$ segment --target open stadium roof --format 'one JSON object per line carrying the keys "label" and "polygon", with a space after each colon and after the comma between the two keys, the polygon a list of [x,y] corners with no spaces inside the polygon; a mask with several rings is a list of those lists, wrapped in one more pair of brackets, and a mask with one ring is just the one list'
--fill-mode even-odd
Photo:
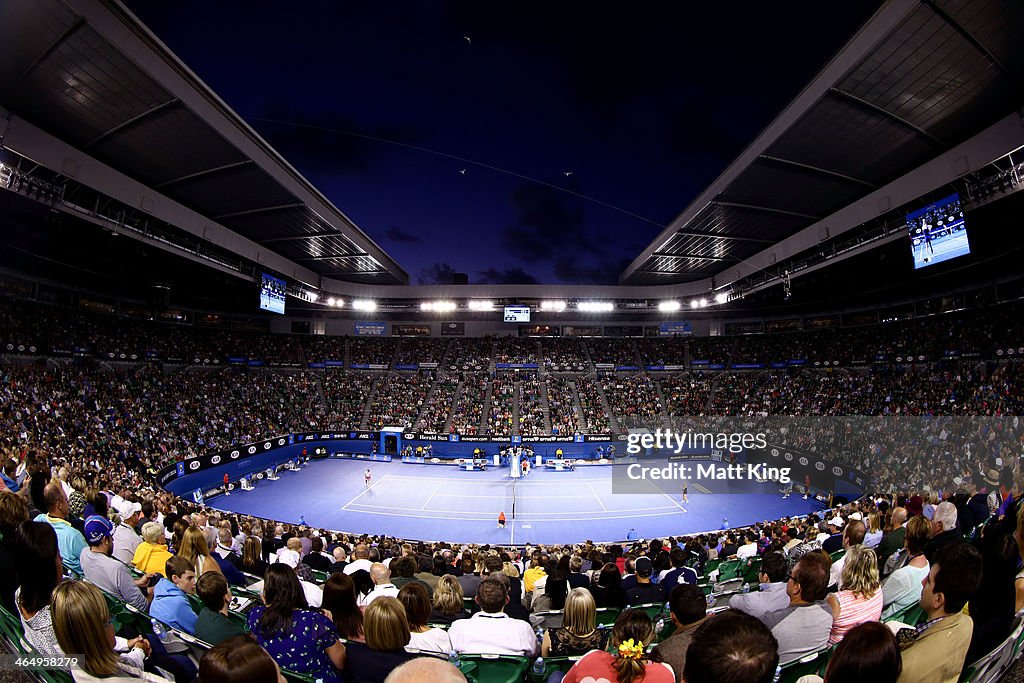
{"label": "open stadium roof", "polygon": [[894,0],[886,3],[766,130],[630,264],[619,279],[623,285],[674,284],[699,280],[720,273],[810,226],[957,145],[1024,104],[1024,4],[1016,0]]}
{"label": "open stadium roof", "polygon": [[246,124],[119,3],[83,0],[68,4],[54,0],[6,0],[0,4],[0,44],[4,45],[0,69],[0,104],[41,129],[202,216],[322,276],[364,284],[407,284],[408,276],[400,266],[331,203]]}

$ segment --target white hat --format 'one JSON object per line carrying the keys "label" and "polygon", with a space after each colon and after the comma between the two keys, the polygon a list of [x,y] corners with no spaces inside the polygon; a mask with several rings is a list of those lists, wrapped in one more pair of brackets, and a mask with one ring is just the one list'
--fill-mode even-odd
{"label": "white hat", "polygon": [[849,520],[855,520],[859,521],[862,520],[862,516],[860,512],[854,512],[849,515]]}
{"label": "white hat", "polygon": [[840,527],[844,525],[844,520],[838,515],[827,522],[831,525],[835,526]]}
{"label": "white hat", "polygon": [[142,508],[140,503],[124,500],[116,509],[121,516],[122,520],[127,519],[136,513],[141,512]]}
{"label": "white hat", "polygon": [[300,557],[298,552],[287,548],[284,548],[279,551],[277,555],[277,561],[287,565],[292,568],[295,568],[299,563]]}

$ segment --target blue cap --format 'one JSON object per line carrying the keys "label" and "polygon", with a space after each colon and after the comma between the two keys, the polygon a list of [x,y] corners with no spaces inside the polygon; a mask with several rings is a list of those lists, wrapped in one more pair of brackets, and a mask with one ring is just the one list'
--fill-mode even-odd
{"label": "blue cap", "polygon": [[87,518],[84,525],[85,535],[87,541],[89,545],[97,545],[105,538],[111,536],[114,528],[112,523],[105,517],[98,515],[92,515]]}

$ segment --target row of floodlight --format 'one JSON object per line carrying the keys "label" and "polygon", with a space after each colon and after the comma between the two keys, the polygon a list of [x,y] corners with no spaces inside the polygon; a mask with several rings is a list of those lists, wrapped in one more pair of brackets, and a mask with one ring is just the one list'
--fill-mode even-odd
{"label": "row of floodlight", "polygon": [[[607,313],[615,310],[615,303],[606,301],[580,301],[575,304],[575,309],[580,312],[595,313]],[[458,306],[457,302],[442,300],[420,302],[420,311],[444,313],[457,311]],[[545,300],[540,302],[540,310],[547,312],[564,312],[568,307],[568,302],[561,300]],[[466,307],[472,311],[491,311],[495,309],[495,302],[488,300],[469,300]],[[369,299],[356,299],[351,302],[351,307],[358,311],[371,312],[377,310],[377,302]],[[658,310],[662,312],[674,312],[684,308],[683,303],[677,300],[659,301]],[[706,297],[690,299],[688,306],[695,310],[707,307],[711,303]],[[343,308],[346,300],[329,296],[325,301],[326,306],[333,308]],[[297,296],[315,304],[320,298],[316,292],[304,291]],[[725,304],[729,299],[727,292],[720,292],[713,298],[714,304]]]}

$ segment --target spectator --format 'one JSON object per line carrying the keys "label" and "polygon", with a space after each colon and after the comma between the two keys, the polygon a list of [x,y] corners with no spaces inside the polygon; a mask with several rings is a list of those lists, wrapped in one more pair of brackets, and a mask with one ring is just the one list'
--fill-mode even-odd
{"label": "spectator", "polygon": [[535,596],[531,606],[531,613],[555,610],[563,610],[569,587],[567,578],[563,571],[556,569],[547,575],[542,594]]}
{"label": "spectator", "polygon": [[635,560],[636,584],[626,592],[626,605],[633,606],[642,604],[659,603],[664,602],[664,594],[661,586],[652,582],[653,564],[650,558],[643,556]]}
{"label": "spectator", "polygon": [[[144,672],[145,660],[151,651],[151,645],[145,638],[139,637],[129,641],[115,638],[106,602],[102,594],[95,586],[83,581],[66,581],[56,588],[53,595],[53,626],[57,642],[63,651],[80,655],[79,664],[81,668],[73,671],[75,681],[81,683],[113,678],[117,680],[130,679],[139,679],[156,682],[167,681],[162,676]],[[191,670],[193,677],[195,672],[194,666]]]}
{"label": "spectator", "polygon": [[350,575],[361,569],[369,572],[372,564],[369,559],[369,549],[366,544],[359,543],[355,547],[353,553],[354,560],[347,564],[344,569],[343,572]]}
{"label": "spectator", "polygon": [[541,656],[580,656],[591,650],[604,650],[607,644],[609,633],[596,627],[596,607],[593,597],[586,588],[573,588],[565,599],[564,613],[561,627],[549,628],[544,631],[541,647]]}
{"label": "spectator", "polygon": [[863,544],[866,548],[875,549],[879,547],[883,537],[883,533],[881,529],[881,516],[877,513],[871,513],[868,516],[867,532]]}
{"label": "spectator", "polygon": [[240,570],[248,574],[258,577],[263,579],[266,569],[270,565],[262,559],[262,544],[261,539],[251,536],[244,541],[242,558],[239,566]]}
{"label": "spectator", "polygon": [[383,597],[397,597],[398,593],[398,589],[391,581],[391,574],[388,568],[382,563],[373,563],[369,572],[374,584],[374,589],[359,602],[360,606],[364,608],[376,599]]}
{"label": "spectator", "polygon": [[529,624],[509,617],[503,610],[509,601],[506,585],[495,578],[489,578],[481,582],[476,600],[481,610],[470,618],[453,622],[448,632],[454,649],[459,652],[524,655],[533,657],[538,651],[537,639]]}
{"label": "spectator", "polygon": [[28,505],[25,496],[15,494],[10,491],[0,491],[0,604],[11,614],[17,614],[14,596],[19,584],[17,573],[17,550],[15,542],[17,526],[29,519]]}
{"label": "spectator", "polygon": [[205,653],[199,663],[199,680],[203,683],[281,683],[283,678],[276,662],[256,641],[250,633],[225,640]]}
{"label": "spectator", "polygon": [[706,611],[706,601],[703,591],[696,586],[684,584],[674,587],[669,600],[670,616],[675,629],[672,635],[657,645],[652,655],[654,661],[664,662],[671,666],[676,678],[677,683],[681,682],[686,660],[687,652],[696,631],[709,617]]}
{"label": "spectator", "polygon": [[[687,584],[697,585],[698,581],[698,574],[693,568],[686,566],[687,552],[681,548],[675,547],[670,551],[669,556],[671,567],[660,574],[658,585],[662,587],[663,595],[669,595],[676,585]],[[698,547],[694,543],[694,548]]]}
{"label": "spectator", "polygon": [[899,683],[956,683],[963,667],[973,632],[973,621],[961,611],[980,584],[982,561],[979,552],[968,544],[958,543],[941,550],[935,557],[923,587],[920,604],[926,615],[924,623],[914,629],[898,622],[888,622],[887,626],[895,632],[902,651],[902,670]]}
{"label": "spectator", "polygon": [[779,660],[784,664],[825,648],[831,631],[833,620],[831,609],[824,601],[828,585],[829,559],[821,551],[805,554],[796,565],[789,577],[787,589],[791,604],[784,609],[768,613],[763,620],[777,641]]}
{"label": "spectator", "polygon": [[607,563],[601,569],[596,583],[591,590],[598,608],[621,608],[625,606],[626,596],[622,588],[622,579],[618,567],[613,563]]}
{"label": "spectator", "polygon": [[167,560],[165,570],[167,578],[161,578],[154,589],[154,596],[150,609],[151,616],[167,625],[194,635],[197,616],[191,607],[187,596],[195,593],[196,585],[196,575],[192,563],[184,557],[174,556]]}
{"label": "spectator", "polygon": [[601,650],[593,650],[579,659],[565,675],[562,683],[577,683],[602,679],[619,683],[632,683],[637,680],[646,683],[674,683],[675,679],[671,667],[663,663],[650,661],[647,657],[646,647],[655,641],[654,627],[649,617],[642,610],[626,609],[617,618],[610,638],[612,653]]}
{"label": "spectator", "polygon": [[311,550],[302,560],[303,564],[308,565],[311,569],[322,572],[327,572],[333,561],[333,557],[324,552],[324,544],[323,539],[318,536],[311,539]]}
{"label": "spectator", "polygon": [[890,574],[883,585],[883,608],[882,619],[888,619],[897,613],[919,602],[924,581],[929,574],[930,565],[923,552],[930,536],[931,524],[922,516],[912,518],[906,525],[904,540],[906,560],[904,565]]}
{"label": "spectator", "polygon": [[[829,683],[896,683],[902,669],[902,661],[895,637],[883,624],[876,622],[867,622],[850,630],[833,652],[826,668],[824,682]],[[814,674],[800,679],[801,683],[822,683],[823,679]]]}
{"label": "spectator", "polygon": [[442,629],[428,626],[432,607],[426,588],[421,582],[405,584],[399,591],[398,598],[404,608],[412,636],[406,649],[446,654],[452,650],[451,642],[446,631]]}
{"label": "spectator", "polygon": [[114,546],[113,557],[124,564],[131,564],[137,547],[142,543],[142,539],[135,529],[142,517],[142,506],[138,503],[130,501],[123,501],[118,511],[121,519],[113,534],[113,540]]}
{"label": "spectator", "polygon": [[334,624],[320,612],[309,609],[304,592],[294,571],[286,565],[275,563],[268,567],[262,595],[265,606],[257,606],[249,613],[248,624],[257,641],[275,660],[284,669],[322,679],[326,683],[340,683],[339,669],[344,669],[347,648],[339,641]]}
{"label": "spectator", "polygon": [[323,597],[321,606],[335,625],[339,638],[349,641],[364,642],[363,627],[363,615],[357,604],[354,582],[350,576],[340,572],[331,575],[323,587]]}
{"label": "spectator", "polygon": [[459,619],[464,619],[469,617],[464,608],[464,599],[461,586],[454,576],[442,576],[439,580],[433,594],[432,604],[433,608],[429,619],[430,623],[450,624]]}
{"label": "spectator", "polygon": [[904,546],[904,541],[907,528],[904,526],[907,520],[907,512],[905,508],[897,507],[892,510],[891,521],[892,529],[884,534],[878,548],[879,567],[883,577],[889,575],[883,570],[890,556],[900,551]]}
{"label": "spectator", "polygon": [[148,611],[154,593],[149,587],[150,579],[158,575],[152,574],[145,574],[138,579],[133,579],[126,566],[112,557],[114,528],[110,521],[98,515],[93,515],[85,520],[85,536],[89,547],[81,554],[80,563],[85,579],[99,588],[144,612]]}
{"label": "spectator", "polygon": [[480,575],[474,575],[475,564],[470,557],[464,557],[461,563],[461,567],[462,575],[457,578],[462,587],[464,596],[471,598],[475,597],[477,588],[481,580]]}
{"label": "spectator", "polygon": [[53,630],[50,604],[53,592],[62,577],[62,565],[57,536],[53,527],[45,523],[25,521],[17,527],[15,544],[17,570],[21,583],[14,595],[25,639],[44,657],[64,657]]}
{"label": "spectator", "polygon": [[163,525],[153,522],[148,522],[143,526],[142,541],[137,548],[133,558],[132,563],[137,569],[147,574],[158,574],[164,577],[166,563],[172,556],[166,545],[166,539]]}
{"label": "spectator", "polygon": [[883,596],[880,586],[876,557],[873,551],[858,544],[850,547],[846,554],[841,583],[842,589],[836,593],[828,595],[827,601],[832,610],[833,622],[828,643],[833,645],[839,642],[851,628],[861,623],[880,620],[883,604]]}
{"label": "spectator", "polygon": [[753,532],[749,531],[744,534],[744,544],[736,549],[736,554],[739,559],[749,559],[755,557],[757,554],[756,536]]}
{"label": "spectator", "polygon": [[936,507],[932,520],[932,537],[925,549],[925,554],[930,563],[934,563],[937,553],[946,546],[964,542],[963,536],[957,524],[957,511],[955,505],[947,501],[940,504]]}
{"label": "spectator", "polygon": [[216,645],[223,641],[245,633],[243,626],[229,617],[228,607],[232,599],[227,581],[221,573],[209,572],[198,579],[196,586],[196,592],[204,606],[198,615],[195,627],[195,636],[212,645]]}
{"label": "spectator", "polygon": [[398,599],[388,596],[382,596],[367,605],[364,616],[365,643],[350,643],[346,651],[346,661],[345,672],[348,679],[354,683],[382,683],[392,670],[414,657],[405,650],[410,641],[410,629],[403,606]]}
{"label": "spectator", "polygon": [[68,518],[70,513],[68,498],[60,482],[56,481],[45,486],[43,492],[43,501],[46,507],[46,513],[38,515],[34,521],[48,523],[53,527],[57,534],[61,557],[65,569],[80,577],[82,573],[79,558],[87,546],[83,534],[69,523]]}
{"label": "spectator", "polygon": [[394,669],[386,678],[384,683],[421,683],[426,680],[435,683],[465,683],[466,679],[464,675],[450,663],[429,657],[419,657],[411,660]]}
{"label": "spectator", "polygon": [[[780,660],[778,643],[773,635],[762,622],[741,612],[729,610],[707,620],[695,633],[687,652],[686,663],[681,678],[688,683],[771,683]],[[824,592],[827,573],[821,570],[817,580]]]}
{"label": "spectator", "polygon": [[770,612],[786,608],[789,604],[790,600],[787,590],[789,571],[789,564],[785,557],[779,552],[767,553],[762,562],[759,575],[760,591],[737,595],[733,596],[729,603],[730,608],[742,611],[761,620]]}
{"label": "spectator", "polygon": [[830,571],[830,577],[829,586],[837,586],[840,590],[843,588],[842,579],[842,574],[845,564],[847,555],[852,547],[862,545],[866,532],[866,528],[863,522],[859,519],[854,519],[851,515],[851,519],[844,529],[841,540],[842,549],[847,552],[832,564]]}
{"label": "spectator", "polygon": [[966,657],[966,662],[974,662],[1000,645],[1010,634],[1014,617],[1014,605],[1015,599],[1014,580],[1020,560],[1016,541],[1012,538],[1017,519],[1016,515],[1010,514],[994,520],[980,529],[980,536],[972,542],[982,557],[982,574],[978,590],[970,598],[969,611],[973,624],[971,644]]}
{"label": "spectator", "polygon": [[417,568],[417,563],[414,557],[410,556],[406,556],[397,558],[390,563],[389,568],[392,574],[392,583],[399,589],[410,583],[417,583],[423,586],[427,590],[428,596],[433,597],[433,588],[426,582],[415,577],[415,573]]}

